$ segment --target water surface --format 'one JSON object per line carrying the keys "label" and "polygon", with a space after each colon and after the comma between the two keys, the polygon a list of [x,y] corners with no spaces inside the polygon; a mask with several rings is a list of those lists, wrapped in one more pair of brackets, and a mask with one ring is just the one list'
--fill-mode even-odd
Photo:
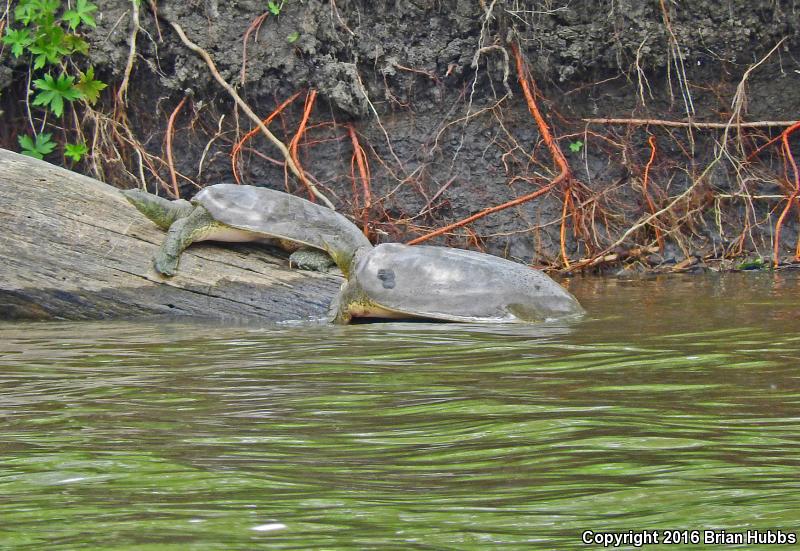
{"label": "water surface", "polygon": [[14,549],[481,549],[496,543],[510,549],[582,548],[581,532],[656,529],[779,529],[800,532],[800,283],[797,275],[733,274],[724,276],[681,276],[636,280],[575,280],[569,285],[590,313],[584,320],[535,326],[480,326],[441,324],[226,326],[204,323],[64,323],[0,325],[0,547]]}

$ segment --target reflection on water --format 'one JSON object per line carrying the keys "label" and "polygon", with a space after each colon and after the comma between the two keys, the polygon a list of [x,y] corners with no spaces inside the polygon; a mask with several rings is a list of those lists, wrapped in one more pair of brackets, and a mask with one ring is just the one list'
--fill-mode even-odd
{"label": "reflection on water", "polygon": [[0,325],[0,496],[0,547],[17,549],[90,548],[173,549],[332,548],[480,548],[496,542],[515,548],[581,548],[582,530],[723,529],[729,532],[758,528],[797,533],[800,508],[800,280],[795,276],[738,274],[721,277],[666,277],[642,280],[575,280],[570,287],[591,314],[578,322],[532,326],[405,325],[229,327],[199,323],[146,324],[120,323]]}

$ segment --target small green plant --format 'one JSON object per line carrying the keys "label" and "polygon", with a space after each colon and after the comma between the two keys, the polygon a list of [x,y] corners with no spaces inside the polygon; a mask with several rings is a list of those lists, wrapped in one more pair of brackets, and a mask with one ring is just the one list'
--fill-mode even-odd
{"label": "small green plant", "polygon": [[764,259],[759,257],[754,259],[747,260],[739,264],[736,268],[743,271],[758,270],[763,270],[769,268],[768,262]]}
{"label": "small green plant", "polygon": [[582,149],[584,145],[584,144],[581,140],[577,140],[575,141],[570,143],[569,145],[569,149],[574,153],[579,153]]}
{"label": "small green plant", "polygon": [[20,57],[27,53],[32,56],[34,70],[42,69],[47,65],[60,65],[65,57],[77,53],[85,55],[88,51],[88,43],[76,32],[80,26],[96,27],[92,13],[98,8],[87,0],[77,0],[75,7],[61,12],[62,4],[61,0],[21,0],[14,11],[15,22],[22,26],[15,28],[9,26],[3,39],[4,44],[11,46],[12,55]]}
{"label": "small green plant", "polygon": [[279,2],[273,0],[269,0],[267,5],[270,13],[274,16],[280,15],[282,9],[284,4],[285,0],[282,0]]}
{"label": "small green plant", "polygon": [[99,98],[100,92],[108,86],[100,80],[95,79],[93,67],[90,66],[85,73],[79,71],[80,77],[78,83],[74,86],[82,93],[82,99],[85,99],[90,105],[94,105]]}
{"label": "small green plant", "polygon": [[18,141],[22,149],[22,154],[42,160],[45,155],[49,154],[55,149],[56,145],[52,140],[52,133],[43,133],[36,135],[34,139],[28,135],[22,135],[18,137]]}
{"label": "small green plant", "polygon": [[300,35],[299,31],[294,31],[287,36],[287,43],[292,44],[297,41]]}
{"label": "small green plant", "polygon": [[62,19],[67,22],[71,30],[75,30],[81,23],[91,27],[95,27],[96,23],[91,14],[98,9],[97,7],[86,0],[77,0],[75,8],[67,11],[63,14]]}
{"label": "small green plant", "polygon": [[[9,46],[13,57],[29,57],[32,72],[40,72],[40,78],[29,77],[37,91],[31,104],[58,117],[63,116],[66,106],[79,99],[91,105],[97,101],[99,94],[108,85],[95,78],[94,71],[91,66],[84,72],[74,69],[76,56],[88,54],[89,44],[81,34],[82,29],[95,27],[96,23],[93,15],[97,8],[90,0],[74,0],[65,4],[60,0],[20,0],[14,10],[14,24],[8,26],[2,40],[3,44]],[[29,136],[20,136],[19,141],[24,153],[39,158],[53,151],[55,146],[50,133],[40,132],[34,139]],[[74,159],[77,150],[72,150],[70,157]]]}
{"label": "small green plant", "polygon": [[83,96],[74,83],[75,77],[62,74],[55,80],[49,73],[44,75],[44,78],[35,80],[34,85],[39,91],[32,103],[35,106],[43,106],[50,109],[56,116],[60,117],[63,113],[64,105],[64,101],[71,102]]}
{"label": "small green plant", "polygon": [[65,156],[69,158],[75,162],[80,162],[84,156],[88,153],[88,149],[85,142],[74,144],[69,143],[65,144]]}

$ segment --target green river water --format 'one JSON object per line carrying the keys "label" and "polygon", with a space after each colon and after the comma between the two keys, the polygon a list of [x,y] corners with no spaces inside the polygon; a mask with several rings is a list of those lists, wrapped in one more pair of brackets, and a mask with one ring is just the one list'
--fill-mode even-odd
{"label": "green river water", "polygon": [[[193,323],[64,323],[0,325],[0,549],[462,549],[586,549],[582,533],[658,531],[662,540],[667,531],[713,530],[800,533],[800,279],[797,274],[740,274],[720,276],[678,276],[636,280],[579,278],[569,285],[590,313],[582,320],[533,326],[475,326],[455,324],[378,324],[343,327],[303,324],[262,327]],[[750,543],[738,547],[756,550],[770,546]],[[667,548],[695,548],[689,540]]]}

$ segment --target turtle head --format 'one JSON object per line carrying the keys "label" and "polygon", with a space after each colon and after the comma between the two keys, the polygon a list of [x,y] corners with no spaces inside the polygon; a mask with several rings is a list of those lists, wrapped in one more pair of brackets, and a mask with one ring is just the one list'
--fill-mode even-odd
{"label": "turtle head", "polygon": [[357,251],[363,248],[371,247],[370,244],[354,246],[352,242],[337,235],[322,235],[321,239],[324,245],[325,250],[343,273],[345,277],[349,279],[354,261]]}
{"label": "turtle head", "polygon": [[168,230],[172,223],[178,219],[187,216],[191,213],[194,207],[188,201],[181,199],[173,201],[136,189],[130,190],[122,190],[121,192],[124,197],[145,216],[162,229]]}

